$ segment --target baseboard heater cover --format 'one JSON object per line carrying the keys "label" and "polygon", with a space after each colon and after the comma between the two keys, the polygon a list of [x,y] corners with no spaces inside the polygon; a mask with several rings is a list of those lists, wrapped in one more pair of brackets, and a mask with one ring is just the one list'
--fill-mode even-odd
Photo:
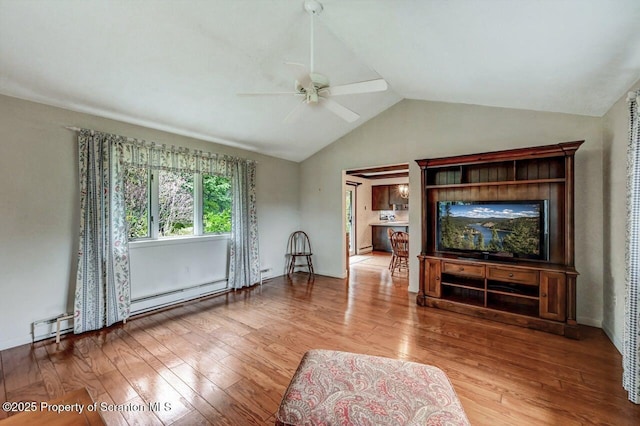
{"label": "baseboard heater cover", "polygon": [[[137,298],[131,301],[131,307],[130,316],[134,316],[203,297],[217,294],[228,290],[227,278],[216,282],[201,284],[184,288]],[[56,342],[59,342],[60,336],[73,332],[73,315],[67,314],[63,314],[56,317],[35,321],[32,325],[32,341],[36,342],[56,337]],[[43,329],[46,325],[47,329]]]}
{"label": "baseboard heater cover", "polygon": [[228,290],[228,286],[227,279],[223,279],[215,282],[202,284],[184,288],[141,297],[132,300],[130,314],[132,316],[167,307],[172,305],[181,303],[222,292]]}

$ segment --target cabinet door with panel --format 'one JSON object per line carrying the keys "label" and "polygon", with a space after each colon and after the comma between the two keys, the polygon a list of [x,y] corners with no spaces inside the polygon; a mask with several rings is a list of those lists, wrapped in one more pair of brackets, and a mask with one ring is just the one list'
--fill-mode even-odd
{"label": "cabinet door with panel", "polygon": [[392,250],[391,245],[387,231],[388,228],[384,226],[372,226],[372,245],[374,251],[378,251],[391,252]]}
{"label": "cabinet door with panel", "polygon": [[425,278],[424,276],[425,284],[425,293],[427,296],[441,298],[441,267],[440,269],[441,261],[432,259],[427,259],[425,263]]}
{"label": "cabinet door with panel", "polygon": [[553,320],[562,321],[566,320],[566,278],[564,273],[540,271],[540,296],[539,313],[540,317]]}
{"label": "cabinet door with panel", "polygon": [[407,205],[409,201],[408,199],[404,198],[401,197],[400,192],[400,187],[403,185],[398,184],[396,185],[390,185],[388,186],[389,198],[389,203],[392,205]]}
{"label": "cabinet door with panel", "polygon": [[389,185],[379,185],[377,186],[372,186],[372,210],[390,210],[391,208],[389,200]]}

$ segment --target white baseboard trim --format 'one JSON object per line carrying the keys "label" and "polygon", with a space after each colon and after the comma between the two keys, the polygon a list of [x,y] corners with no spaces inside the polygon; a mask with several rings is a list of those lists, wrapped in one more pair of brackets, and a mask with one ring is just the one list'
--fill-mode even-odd
{"label": "white baseboard trim", "polygon": [[11,339],[3,341],[0,341],[0,350],[3,350],[8,349],[26,344],[31,344],[32,342],[32,338],[30,334],[27,335],[22,337],[18,337]]}
{"label": "white baseboard trim", "polygon": [[615,333],[605,324],[604,323],[602,328],[604,332],[614,345],[619,352],[621,355],[622,353],[622,343],[621,341]]}
{"label": "white baseboard trim", "polygon": [[602,328],[602,320],[597,320],[592,318],[584,317],[578,317],[577,320],[578,324],[581,324],[590,326],[598,328]]}

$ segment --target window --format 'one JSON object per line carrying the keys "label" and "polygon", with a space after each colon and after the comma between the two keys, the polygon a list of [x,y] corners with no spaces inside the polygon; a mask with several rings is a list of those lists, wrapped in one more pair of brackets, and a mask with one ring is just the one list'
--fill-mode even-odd
{"label": "window", "polygon": [[126,217],[129,227],[129,240],[152,239],[181,236],[228,233],[231,229],[231,183],[228,177],[161,170],[153,171],[129,166],[125,173],[125,191]]}
{"label": "window", "polygon": [[231,190],[230,179],[222,176],[204,175],[202,179],[203,207],[202,211],[203,233],[207,234],[212,233],[226,233],[231,231]]}
{"label": "window", "polygon": [[149,171],[146,169],[130,167],[126,169],[124,177],[125,193],[126,217],[129,227],[129,240],[150,237],[150,213],[149,206],[150,200]]}
{"label": "window", "polygon": [[169,171],[158,171],[159,190],[158,194],[158,236],[163,237],[185,235],[194,235],[194,174],[190,173]]}

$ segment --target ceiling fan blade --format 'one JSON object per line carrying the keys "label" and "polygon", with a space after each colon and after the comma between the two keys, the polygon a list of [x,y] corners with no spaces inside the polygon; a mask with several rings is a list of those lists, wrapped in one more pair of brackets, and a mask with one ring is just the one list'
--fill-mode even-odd
{"label": "ceiling fan blade", "polygon": [[289,61],[287,61],[283,62],[287,65],[295,66],[300,67],[306,68],[306,65],[302,63]]}
{"label": "ceiling fan blade", "polygon": [[387,82],[383,79],[377,79],[375,80],[371,80],[336,86],[324,88],[319,91],[320,94],[326,94],[334,96],[351,94],[355,94],[375,92],[387,90],[388,86]]}
{"label": "ceiling fan blade", "polygon": [[302,63],[292,62],[285,62],[285,66],[286,65],[290,67],[290,69],[294,69],[299,72],[299,71],[303,71],[305,74],[309,74],[309,70],[307,66],[306,65]]}
{"label": "ceiling fan blade", "polygon": [[274,96],[289,95],[300,96],[304,96],[304,93],[296,92],[293,91],[289,92],[266,92],[244,93],[239,93],[236,95],[241,96]]}
{"label": "ceiling fan blade", "polygon": [[319,103],[326,108],[346,121],[350,123],[355,121],[359,119],[360,115],[338,103],[330,99],[322,97],[319,97]]}
{"label": "ceiling fan blade", "polygon": [[310,81],[309,78],[309,70],[307,66],[301,63],[291,62],[285,62],[291,75],[295,80],[300,81],[302,85],[306,87]]}
{"label": "ceiling fan blade", "polygon": [[303,99],[302,102],[301,102],[297,105],[287,114],[283,120],[283,123],[288,124],[286,123],[291,123],[295,121],[299,115],[299,114],[306,102],[306,99]]}

